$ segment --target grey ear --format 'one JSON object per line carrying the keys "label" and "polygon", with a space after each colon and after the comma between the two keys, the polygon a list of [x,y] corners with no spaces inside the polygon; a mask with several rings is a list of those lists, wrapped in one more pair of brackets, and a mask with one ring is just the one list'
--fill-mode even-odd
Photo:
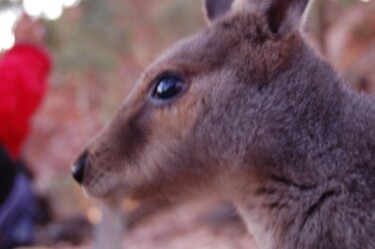
{"label": "grey ear", "polygon": [[232,4],[234,0],[205,0],[205,8],[208,19],[212,21],[218,18],[228,12],[231,8]]}
{"label": "grey ear", "polygon": [[266,12],[266,16],[271,30],[276,33],[280,33],[296,29],[299,27],[302,21],[303,14],[308,4],[309,0],[273,0],[270,4]]}

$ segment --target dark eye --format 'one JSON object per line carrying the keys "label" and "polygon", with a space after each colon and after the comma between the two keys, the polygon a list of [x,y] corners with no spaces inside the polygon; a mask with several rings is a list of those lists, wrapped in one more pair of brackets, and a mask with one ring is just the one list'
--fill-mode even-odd
{"label": "dark eye", "polygon": [[158,79],[152,94],[152,98],[156,100],[168,100],[173,98],[179,95],[186,87],[186,85],[184,81],[179,76],[172,74],[165,74]]}

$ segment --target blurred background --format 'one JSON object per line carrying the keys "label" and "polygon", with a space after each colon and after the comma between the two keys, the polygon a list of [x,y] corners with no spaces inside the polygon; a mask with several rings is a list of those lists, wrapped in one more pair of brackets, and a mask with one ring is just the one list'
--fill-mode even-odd
{"label": "blurred background", "polygon": [[[85,198],[80,188],[73,182],[70,172],[71,163],[84,145],[111,117],[117,107],[126,96],[145,67],[159,54],[174,42],[203,28],[205,24],[201,1],[173,0],[151,1],[144,0],[0,0],[0,53],[4,54],[15,42],[13,30],[23,11],[33,18],[41,20],[46,29],[47,37],[46,45],[53,59],[53,69],[49,81],[49,90],[32,123],[32,130],[24,149],[24,157],[35,177],[33,183],[35,191],[47,198],[51,219],[39,229],[37,244],[49,248],[88,248],[95,245],[97,239],[103,231],[94,227],[103,220],[103,210],[96,203]],[[248,248],[252,240],[231,207],[225,203],[206,203],[172,204],[157,202],[139,203],[124,199],[117,212],[126,212],[128,216],[122,216],[123,226],[128,226],[128,231],[122,242],[123,248]],[[316,0],[312,8],[304,29],[313,46],[335,67],[353,88],[370,93],[375,92],[375,0]]]}

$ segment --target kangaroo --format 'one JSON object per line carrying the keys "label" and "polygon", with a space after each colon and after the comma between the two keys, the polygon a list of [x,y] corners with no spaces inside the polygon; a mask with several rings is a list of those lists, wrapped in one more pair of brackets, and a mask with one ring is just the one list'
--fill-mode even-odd
{"label": "kangaroo", "polygon": [[198,196],[229,200],[234,203],[260,248],[269,249],[375,249],[375,102],[373,98],[356,92],[348,88],[333,69],[311,49],[301,34],[300,27],[309,0],[205,0],[205,6],[209,24],[207,29],[179,43],[168,51],[147,69],[111,121],[87,147],[73,167],[73,175],[88,194],[98,198],[111,198],[121,193],[140,200],[157,197],[175,199]]}

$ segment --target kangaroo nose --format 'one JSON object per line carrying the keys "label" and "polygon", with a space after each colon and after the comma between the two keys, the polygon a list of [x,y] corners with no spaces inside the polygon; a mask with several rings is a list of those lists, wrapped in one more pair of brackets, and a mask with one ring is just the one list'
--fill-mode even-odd
{"label": "kangaroo nose", "polygon": [[84,179],[84,175],[85,169],[89,163],[87,151],[81,155],[73,166],[71,170],[74,178],[79,184],[82,184]]}

